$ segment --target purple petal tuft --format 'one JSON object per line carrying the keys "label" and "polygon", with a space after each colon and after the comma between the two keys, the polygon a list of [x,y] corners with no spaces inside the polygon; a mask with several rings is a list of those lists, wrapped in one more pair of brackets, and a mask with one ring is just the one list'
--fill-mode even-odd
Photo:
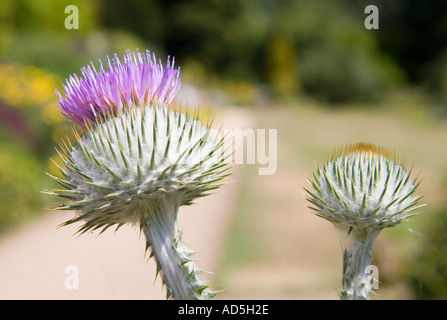
{"label": "purple petal tuft", "polygon": [[106,72],[100,59],[98,72],[92,63],[81,69],[82,78],[78,78],[75,73],[66,80],[66,85],[61,85],[65,91],[65,98],[56,90],[58,100],[59,111],[70,120],[82,126],[99,118],[106,116],[109,112],[121,110],[127,106],[135,104],[141,105],[152,102],[171,104],[180,86],[179,68],[174,69],[174,59],[168,58],[164,69],[160,60],[158,64],[154,55],[147,50],[145,54],[132,53],[128,50],[124,56],[124,61],[122,65],[116,53],[111,61],[107,56],[107,70]]}

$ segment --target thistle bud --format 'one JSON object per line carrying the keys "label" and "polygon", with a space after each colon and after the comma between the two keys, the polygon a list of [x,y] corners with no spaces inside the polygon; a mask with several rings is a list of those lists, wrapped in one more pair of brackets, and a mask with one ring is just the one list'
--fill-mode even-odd
{"label": "thistle bud", "polygon": [[341,292],[342,298],[351,299],[367,299],[370,291],[365,270],[371,263],[371,254],[375,239],[383,228],[394,226],[414,215],[421,197],[414,197],[419,182],[410,178],[411,172],[406,170],[405,165],[397,160],[396,156],[385,150],[372,144],[359,143],[354,145],[350,145],[336,151],[330,159],[324,164],[322,168],[318,168],[309,182],[313,188],[312,192],[305,189],[308,195],[307,200],[313,205],[308,207],[315,211],[316,215],[330,221],[334,224],[340,235],[343,249],[343,280]]}

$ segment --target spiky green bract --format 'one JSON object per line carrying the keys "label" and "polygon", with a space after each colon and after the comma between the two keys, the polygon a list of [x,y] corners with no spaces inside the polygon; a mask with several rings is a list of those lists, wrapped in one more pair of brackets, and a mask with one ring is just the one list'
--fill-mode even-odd
{"label": "spiky green bract", "polygon": [[383,228],[394,226],[414,215],[414,210],[422,206],[417,206],[421,197],[413,197],[419,182],[410,178],[411,173],[388,152],[371,144],[360,143],[345,147],[336,153],[320,168],[316,172],[309,181],[313,188],[312,192],[305,189],[308,195],[307,200],[312,204],[311,208],[319,216],[332,222],[340,233],[344,253],[343,266],[343,286],[340,297],[348,299],[368,299],[368,286],[367,282],[369,274],[365,274],[365,269],[371,262],[371,254],[375,239]]}
{"label": "spiky green bract", "polygon": [[152,104],[143,106],[128,106],[120,113],[106,119],[98,120],[95,126],[88,125],[82,136],[76,134],[76,140],[73,145],[63,147],[59,153],[66,168],[60,168],[63,178],[53,177],[64,189],[48,192],[73,201],[69,204],[61,206],[56,209],[73,210],[79,212],[78,216],[64,223],[66,225],[79,221],[84,223],[77,232],[82,233],[98,229],[102,232],[113,225],[117,228],[125,224],[138,225],[147,237],[147,247],[150,247],[167,287],[167,295],[176,299],[209,299],[213,294],[197,276],[201,271],[194,268],[191,258],[192,252],[182,244],[177,227],[177,214],[179,206],[191,204],[194,199],[207,195],[209,191],[221,186],[220,181],[226,176],[230,165],[222,148],[224,141],[219,137],[211,137],[211,126],[202,124],[197,117],[191,117],[186,113],[170,109],[163,105]]}

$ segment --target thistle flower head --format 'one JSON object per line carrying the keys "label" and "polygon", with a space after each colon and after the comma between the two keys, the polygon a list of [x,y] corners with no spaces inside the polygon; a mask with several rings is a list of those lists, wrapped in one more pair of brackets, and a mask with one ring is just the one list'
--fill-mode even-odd
{"label": "thistle flower head", "polygon": [[113,60],[107,59],[108,70],[104,71],[100,60],[100,71],[96,72],[93,64],[82,69],[83,78],[79,79],[76,75],[71,76],[64,87],[67,98],[62,98],[58,92],[60,111],[76,123],[82,125],[86,132],[81,136],[75,132],[75,143],[67,142],[59,152],[65,166],[61,171],[64,178],[55,178],[65,189],[52,192],[60,196],[71,199],[72,203],[61,208],[80,211],[80,216],[67,223],[82,220],[86,221],[83,230],[127,223],[139,223],[141,207],[157,205],[168,197],[178,206],[191,203],[195,198],[203,196],[206,191],[216,188],[215,183],[224,177],[223,172],[229,167],[219,152],[224,141],[211,137],[209,124],[203,125],[197,116],[191,117],[186,113],[168,107],[180,85],[179,72],[169,61],[165,69],[148,50],[145,55],[127,51],[122,65],[116,55]]}
{"label": "thistle flower head", "polygon": [[410,178],[411,172],[406,170],[404,164],[399,162],[396,157],[386,150],[371,144],[359,143],[338,149],[329,160],[313,174],[313,179],[309,179],[313,188],[313,192],[306,190],[308,194],[308,200],[314,205],[310,208],[314,210],[318,216],[322,217],[340,226],[351,227],[359,227],[377,229],[393,226],[413,215],[413,210],[418,208],[417,204],[421,197],[414,197],[414,192],[420,183]]}
{"label": "thistle flower head", "polygon": [[92,123],[110,113],[121,110],[125,107],[133,104],[142,105],[149,103],[171,103],[180,86],[179,69],[174,69],[174,60],[170,61],[169,56],[164,69],[161,61],[157,63],[155,56],[148,51],[144,54],[138,52],[132,53],[128,50],[124,56],[124,61],[122,65],[116,53],[111,61],[107,56],[107,71],[104,70],[101,60],[99,60],[99,73],[94,67],[93,63],[81,69],[82,77],[78,78],[76,74],[71,75],[64,86],[65,98],[56,90],[60,112],[70,120],[82,126]]}

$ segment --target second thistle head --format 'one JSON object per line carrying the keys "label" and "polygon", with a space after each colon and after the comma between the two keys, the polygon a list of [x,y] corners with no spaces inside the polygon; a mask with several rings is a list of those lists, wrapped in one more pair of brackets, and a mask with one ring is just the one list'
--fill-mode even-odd
{"label": "second thistle head", "polygon": [[313,188],[312,192],[306,189],[308,195],[307,199],[312,203],[311,209],[315,211],[317,215],[326,219],[341,227],[358,227],[378,230],[395,225],[412,216],[421,198],[413,196],[420,182],[410,177],[411,171],[406,169],[404,164],[400,162],[389,152],[372,144],[358,143],[337,150],[333,155],[322,167],[317,169],[313,176],[309,180]]}

